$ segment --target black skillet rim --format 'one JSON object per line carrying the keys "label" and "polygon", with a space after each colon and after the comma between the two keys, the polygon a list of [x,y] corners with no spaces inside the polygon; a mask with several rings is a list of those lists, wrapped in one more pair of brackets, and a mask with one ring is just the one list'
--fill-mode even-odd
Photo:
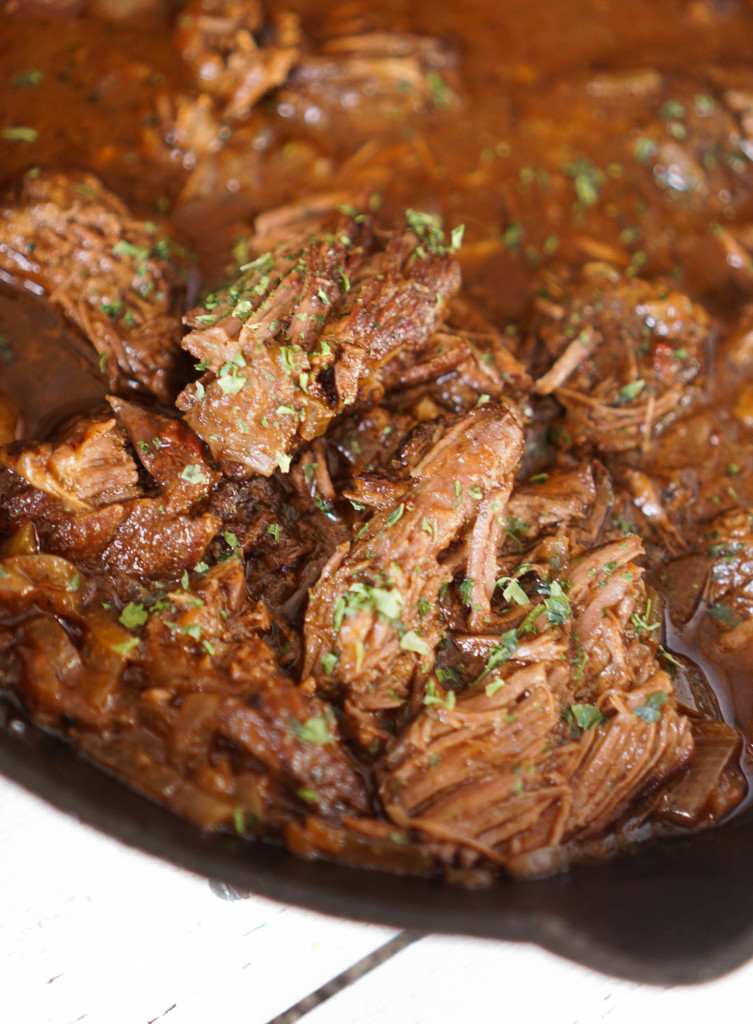
{"label": "black skillet rim", "polygon": [[390,875],[327,863],[298,860],[282,848],[265,843],[250,843],[230,835],[205,833],[129,789],[77,755],[74,749],[32,725],[6,704],[0,702],[0,773],[70,815],[127,845],[234,888],[329,915],[413,930],[535,943],[552,952],[609,975],[664,986],[705,982],[731,971],[753,956],[753,873],[750,868],[750,852],[753,847],[753,813],[742,815],[723,827],[687,837],[649,844],[632,854],[597,865],[576,867],[564,875],[527,882],[503,881],[490,889],[470,891],[449,887],[439,880]]}

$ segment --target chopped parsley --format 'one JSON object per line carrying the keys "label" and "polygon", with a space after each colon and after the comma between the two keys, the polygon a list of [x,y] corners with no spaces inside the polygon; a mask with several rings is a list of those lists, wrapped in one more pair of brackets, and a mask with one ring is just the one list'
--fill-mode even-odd
{"label": "chopped parsley", "polygon": [[645,632],[649,633],[661,627],[659,622],[651,622],[652,610],[652,600],[649,598],[647,602],[645,611],[642,616],[636,612],[632,614],[631,621],[637,633],[641,634]]}
{"label": "chopped parsley", "polygon": [[236,318],[244,321],[249,318],[253,310],[253,303],[248,299],[241,299],[236,304],[232,312],[232,316]]}
{"label": "chopped parsley", "polygon": [[437,109],[444,109],[448,107],[451,100],[451,91],[448,85],[436,69],[430,69],[425,76],[425,84],[430,93],[433,106]]}
{"label": "chopped parsley", "polygon": [[217,379],[218,385],[226,395],[236,395],[243,389],[247,382],[246,378],[229,367],[229,364],[224,364]]}
{"label": "chopped parsley", "polygon": [[444,707],[448,710],[452,710],[455,706],[456,702],[456,696],[454,691],[450,690],[443,696],[438,692],[435,681],[431,679],[427,682],[425,695],[422,702],[426,706],[434,706],[439,705]]}
{"label": "chopped parsley", "polygon": [[506,576],[497,580],[496,587],[504,587],[502,595],[505,601],[523,606],[530,604],[530,600],[517,580],[512,577]]}
{"label": "chopped parsley", "polygon": [[557,581],[553,581],[549,587],[549,596],[545,598],[543,603],[547,613],[547,617],[550,623],[555,624],[561,624],[571,615],[572,611],[569,599],[565,594],[561,586]]}
{"label": "chopped parsley", "polygon": [[142,604],[135,602],[131,602],[122,610],[119,620],[126,628],[131,629],[139,627],[145,624],[148,617],[148,613],[146,609]]}
{"label": "chopped parsley", "polygon": [[507,534],[515,543],[519,551],[522,546],[520,543],[519,537],[529,531],[530,527],[528,523],[514,516],[507,516],[504,524]]}
{"label": "chopped parsley", "polygon": [[335,648],[324,654],[321,659],[321,665],[322,671],[326,674],[330,674],[333,670],[339,659],[339,651]]}
{"label": "chopped parsley", "polygon": [[570,715],[572,719],[570,724],[575,723],[580,731],[587,731],[595,727],[604,721],[604,717],[596,705],[583,703],[577,703],[569,706],[565,714],[566,719],[570,721]]}
{"label": "chopped parsley", "polygon": [[346,593],[337,598],[333,618],[333,623],[335,630],[340,630],[345,614],[353,614],[362,609],[373,609],[387,620],[394,622],[399,621],[403,602],[403,597],[399,590],[376,587],[360,583],[354,583]]}
{"label": "chopped parsley", "polygon": [[626,404],[632,401],[640,395],[645,386],[645,380],[638,379],[620,388],[618,393],[617,404]]}
{"label": "chopped parsley", "polygon": [[12,345],[6,334],[0,334],[0,362],[10,365],[15,362],[15,354]]}
{"label": "chopped parsley", "polygon": [[26,126],[13,126],[4,128],[0,130],[0,139],[5,141],[36,142],[39,136],[39,132],[34,128]]}
{"label": "chopped parsley", "polygon": [[418,256],[424,255],[424,245],[430,253],[441,253],[445,251],[444,244],[444,235],[441,218],[437,215],[406,208],[405,215],[406,222],[409,228],[417,237],[420,243],[416,250]]}
{"label": "chopped parsley", "polygon": [[483,677],[514,656],[518,648],[519,642],[518,631],[514,628],[501,634],[499,641],[491,647],[481,678]]}
{"label": "chopped parsley", "polygon": [[138,637],[133,637],[119,644],[113,645],[112,649],[115,653],[126,656],[137,646],[139,645],[140,641]]}
{"label": "chopped parsley", "polygon": [[683,667],[682,662],[678,660],[675,656],[668,651],[662,645],[658,645],[658,649],[662,657],[671,665],[681,668]]}
{"label": "chopped parsley", "polygon": [[461,598],[464,604],[470,606],[472,601],[472,592],[476,582],[473,578],[465,578],[460,585],[459,588]]}
{"label": "chopped parsley", "polygon": [[423,531],[433,536],[434,541],[437,542],[437,529],[436,522],[430,523],[425,516],[422,519],[421,528]]}
{"label": "chopped parsley", "polygon": [[634,710],[633,714],[650,724],[658,722],[661,718],[661,709],[668,699],[666,693],[659,691],[648,696],[643,704]]}
{"label": "chopped parsley", "polygon": [[197,464],[190,464],[185,466],[183,470],[180,474],[181,478],[192,484],[204,484],[208,483],[208,479],[201,466]]}
{"label": "chopped parsley", "polygon": [[44,72],[40,69],[30,69],[15,76],[13,83],[13,88],[30,88],[39,85],[44,79]]}
{"label": "chopped parsley", "polygon": [[329,708],[323,716],[311,717],[303,724],[294,718],[291,723],[291,727],[296,737],[303,742],[314,745],[326,745],[334,742],[334,738],[329,731],[329,723],[335,715]]}
{"label": "chopped parsley", "polygon": [[599,200],[605,176],[601,170],[595,167],[587,159],[579,159],[565,166],[564,170],[566,175],[572,178],[578,200],[585,206],[594,206]]}
{"label": "chopped parsley", "polygon": [[150,258],[152,249],[134,244],[124,239],[122,239],[112,247],[111,252],[114,255],[123,255],[134,259],[142,263]]}
{"label": "chopped parsley", "polygon": [[400,647],[404,650],[414,652],[427,657],[432,655],[432,647],[423,639],[418,634],[415,630],[409,630],[400,638]]}
{"label": "chopped parsley", "polygon": [[395,525],[403,515],[405,508],[405,504],[401,503],[387,518],[386,523],[388,527]]}

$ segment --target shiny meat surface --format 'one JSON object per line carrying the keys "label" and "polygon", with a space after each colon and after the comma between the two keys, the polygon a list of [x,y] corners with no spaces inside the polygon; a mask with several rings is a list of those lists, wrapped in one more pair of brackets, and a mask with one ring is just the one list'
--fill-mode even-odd
{"label": "shiny meat surface", "polygon": [[185,292],[185,255],[154,223],[135,220],[123,203],[92,175],[28,174],[16,200],[0,209],[0,269],[27,287],[34,284],[80,328],[99,355],[99,367],[114,387],[122,379],[140,386],[167,400],[173,392],[179,352],[181,300]]}
{"label": "shiny meat surface", "polygon": [[350,405],[373,402],[383,393],[377,371],[397,353],[420,351],[445,314],[447,302],[460,285],[459,269],[451,249],[446,249],[435,221],[410,211],[401,230],[384,244],[375,243],[367,216],[347,208],[332,218],[330,228],[298,245],[299,238],[255,259],[237,281],[188,315],[187,321],[194,329],[182,342],[208,374],[182,392],[177,401],[188,422],[206,442],[226,475],[243,477],[253,472],[268,476],[277,468],[287,473],[292,455],[305,443],[325,433],[330,422]]}
{"label": "shiny meat surface", "polygon": [[0,686],[5,698],[130,786],[202,828],[286,844],[297,855],[478,885],[551,873],[656,839],[718,825],[747,806],[753,731],[753,30],[750,4],[699,1],[661,10],[649,0],[451,5],[422,0],[338,4],[138,0],[125,12],[97,2],[4,4],[0,184]]}
{"label": "shiny meat surface", "polygon": [[285,81],[299,54],[300,32],[296,16],[282,11],[267,23],[262,5],[254,0],[249,3],[236,0],[197,0],[186,6],[179,19],[176,37],[178,49],[194,74],[201,89],[221,105],[223,116],[227,119],[241,118],[247,115],[262,95]]}
{"label": "shiny meat surface", "polygon": [[432,668],[441,630],[438,609],[440,589],[451,581],[452,569],[440,565],[439,556],[465,533],[469,534],[469,566],[477,564],[479,600],[486,603],[495,583],[496,549],[500,530],[497,521],[506,504],[523,447],[523,434],[515,412],[508,408],[487,403],[447,429],[438,428],[435,444],[412,470],[398,501],[379,511],[360,527],[352,544],[337,551],[324,568],[310,596],[305,623],[306,654],[303,672],[320,677],[320,688],[344,695],[346,714],[354,718],[359,740],[366,746],[385,736],[370,713],[405,707],[408,712],[424,699],[426,679]]}
{"label": "shiny meat surface", "polygon": [[566,411],[562,430],[569,443],[610,453],[639,447],[690,403],[697,390],[691,386],[703,366],[709,335],[709,314],[667,283],[652,285],[636,277],[627,278],[614,268],[602,263],[588,263],[568,284],[550,272],[545,277],[532,332],[553,362],[536,381],[535,389],[540,395],[556,394]]}

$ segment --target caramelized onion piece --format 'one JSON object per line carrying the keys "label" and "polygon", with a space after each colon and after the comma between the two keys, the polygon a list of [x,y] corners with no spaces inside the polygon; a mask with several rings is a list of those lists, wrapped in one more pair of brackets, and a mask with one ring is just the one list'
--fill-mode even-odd
{"label": "caramelized onion piece", "polygon": [[397,827],[375,821],[346,820],[340,827],[328,825],[316,818],[308,817],[304,823],[290,822],[285,831],[286,844],[292,853],[305,859],[324,859],[359,867],[392,872],[397,874],[430,875],[436,873],[436,861],[426,847],[410,840],[408,833]]}
{"label": "caramelized onion piece", "polygon": [[[723,722],[701,722],[695,728],[695,752],[686,770],[664,793],[655,811],[657,817],[688,828],[698,825],[707,810],[720,783],[724,772],[740,746],[740,737],[732,727]],[[725,803],[724,810],[730,810],[729,805]]]}

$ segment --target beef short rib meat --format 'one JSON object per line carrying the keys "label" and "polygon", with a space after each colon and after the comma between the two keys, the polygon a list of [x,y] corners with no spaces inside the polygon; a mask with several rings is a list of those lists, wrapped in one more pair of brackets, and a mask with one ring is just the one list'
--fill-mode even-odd
{"label": "beef short rib meat", "polygon": [[499,532],[497,512],[503,511],[523,449],[523,436],[518,417],[511,407],[489,402],[444,429],[435,429],[435,444],[414,468],[394,503],[378,511],[357,530],[353,543],[340,549],[327,564],[311,593],[305,623],[306,656],[303,675],[314,674],[324,692],[344,695],[345,706],[366,746],[380,733],[377,713],[411,706],[423,698],[427,673],[431,670],[442,630],[438,614],[438,591],[451,580],[453,571],[439,562],[441,554],[462,536],[468,534],[469,564],[477,565],[478,590],[487,601],[495,579],[494,569],[487,589],[487,562],[495,567]]}
{"label": "beef short rib meat", "polygon": [[441,855],[467,867],[480,857],[525,873],[523,855],[529,856],[528,873],[536,870],[532,852],[568,844],[571,850],[618,819],[641,793],[654,791],[685,765],[694,750],[690,722],[677,708],[670,676],[658,663],[659,652],[648,618],[651,609],[636,559],[643,551],[636,537],[582,553],[555,573],[551,569],[535,588],[544,598],[528,597],[522,586],[509,598],[519,624],[498,637],[474,683],[457,694],[446,687],[435,687],[424,708],[384,759],[380,792],[386,812],[398,825],[420,829]]}
{"label": "beef short rib meat", "polygon": [[321,436],[336,417],[353,404],[376,404],[383,391],[378,375],[381,367],[399,353],[418,353],[445,315],[448,300],[460,287],[459,267],[451,248],[447,248],[433,219],[410,212],[405,223],[386,240],[374,234],[367,216],[350,208],[335,213],[328,229],[300,243],[297,238],[254,260],[235,283],[207,300],[185,318],[193,330],[182,342],[206,374],[180,394],[177,405],[186,412],[186,422],[204,439],[225,475],[239,477],[288,471],[291,459],[304,443]]}
{"label": "beef short rib meat", "polygon": [[693,383],[705,366],[705,347],[710,333],[710,318],[705,309],[667,283],[650,283],[636,277],[629,277],[605,263],[590,263],[574,273],[570,268],[563,276],[546,273],[547,299],[538,302],[531,330],[541,349],[542,360],[547,366],[534,385],[538,394],[554,394],[566,409],[562,435],[581,448],[594,448],[606,453],[631,450],[649,442],[653,434],[672,421],[698,392]]}
{"label": "beef short rib meat", "polygon": [[259,0],[192,0],[185,7],[178,21],[176,40],[179,50],[193,72],[199,87],[216,101],[224,117],[229,120],[244,118],[265,93],[284,82],[299,55],[301,36],[297,16],[286,12],[275,12],[268,19]]}
{"label": "beef short rib meat", "polygon": [[[207,463],[200,440],[180,421],[120,399],[110,399],[117,417],[74,420],[53,442],[17,442],[0,449],[0,493],[3,499],[0,527],[9,531],[32,526],[44,551],[75,559],[83,566],[131,576],[175,578],[200,560],[211,540],[220,532],[221,523],[200,504],[220,477]],[[146,491],[139,478],[137,458],[153,481]]]}
{"label": "beef short rib meat", "polygon": [[20,284],[31,283],[39,294],[45,294],[78,326],[99,355],[100,367],[112,386],[140,386],[167,401],[176,391],[176,374],[180,360],[180,319],[185,293],[186,253],[152,222],[136,220],[121,200],[91,174],[27,173],[17,194],[0,205],[0,269]]}

